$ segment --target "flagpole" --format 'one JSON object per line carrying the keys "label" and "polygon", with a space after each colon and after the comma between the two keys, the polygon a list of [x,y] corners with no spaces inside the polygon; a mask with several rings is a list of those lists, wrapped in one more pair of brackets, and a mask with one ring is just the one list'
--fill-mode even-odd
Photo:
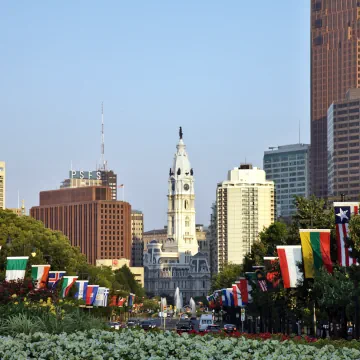
{"label": "flagpole", "polygon": [[123,192],[123,203],[125,201],[124,192],[125,185],[124,184],[122,188]]}

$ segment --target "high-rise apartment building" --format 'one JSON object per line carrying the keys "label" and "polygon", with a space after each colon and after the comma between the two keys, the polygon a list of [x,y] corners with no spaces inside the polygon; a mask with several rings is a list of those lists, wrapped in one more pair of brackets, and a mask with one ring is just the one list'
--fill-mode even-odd
{"label": "high-rise apartment building", "polygon": [[40,192],[40,205],[30,208],[30,216],[43,222],[46,227],[55,230],[61,231],[70,239],[71,245],[79,247],[81,252],[86,255],[88,262],[95,265],[97,260],[111,259],[112,260],[126,259],[131,260],[131,207],[129,203],[112,200],[112,193],[110,187],[94,186],[71,188]]}
{"label": "high-rise apartment building", "polygon": [[327,144],[327,110],[332,102],[342,100],[348,88],[358,88],[360,83],[360,2],[353,0],[311,0],[311,181],[312,193],[321,197],[327,196],[328,185]]}
{"label": "high-rise apartment building", "polygon": [[274,180],[276,191],[276,216],[286,218],[292,216],[296,209],[294,202],[294,196],[308,197],[310,194],[310,146],[306,144],[295,144],[291,145],[280,146],[264,152],[263,167],[266,173],[266,180]]}
{"label": "high-rise apartment building", "polygon": [[258,240],[258,234],[266,227],[273,223],[275,219],[275,211],[274,182],[266,179],[265,171],[257,168],[253,168],[252,165],[246,164],[232,170],[228,171],[228,179],[222,182],[217,184],[217,199],[216,203],[217,211],[217,259],[215,259],[215,273],[220,272],[227,263],[241,264],[245,255],[251,251],[251,247],[254,242]]}
{"label": "high-rise apartment building", "polygon": [[333,198],[340,197],[343,193],[348,201],[359,201],[360,197],[360,96],[360,88],[355,89],[351,89],[347,92],[345,100],[333,102],[329,108],[328,113],[328,135],[327,139],[328,153],[328,188],[329,196]]}
{"label": "high-rise apartment building", "polygon": [[5,163],[4,161],[0,161],[0,209],[5,209],[5,201],[6,193],[5,195],[6,187],[6,170]]}
{"label": "high-rise apartment building", "polygon": [[69,170],[69,178],[62,181],[60,188],[70,188],[88,186],[107,186],[111,188],[112,199],[117,201],[117,175],[111,170],[99,170],[93,171],[73,170]]}
{"label": "high-rise apartment building", "polygon": [[144,226],[144,221],[143,212],[136,210],[131,211],[131,217],[132,239],[132,251],[131,266],[135,267],[139,267],[143,266],[143,258],[144,244],[143,240]]}

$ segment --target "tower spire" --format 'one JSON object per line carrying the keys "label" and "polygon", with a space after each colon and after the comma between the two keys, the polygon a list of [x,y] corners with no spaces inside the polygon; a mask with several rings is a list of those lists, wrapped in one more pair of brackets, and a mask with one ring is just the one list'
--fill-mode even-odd
{"label": "tower spire", "polygon": [[102,116],[101,133],[101,163],[100,168],[105,171],[106,169],[106,161],[104,155],[105,142],[104,141],[104,116],[103,107],[103,103],[102,101],[101,110]]}
{"label": "tower spire", "polygon": [[183,133],[181,125],[179,128],[179,138],[182,139],[183,137]]}

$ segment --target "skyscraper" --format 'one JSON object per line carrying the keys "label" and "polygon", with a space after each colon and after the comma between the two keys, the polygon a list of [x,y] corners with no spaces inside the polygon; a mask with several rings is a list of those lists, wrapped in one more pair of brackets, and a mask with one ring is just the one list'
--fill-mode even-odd
{"label": "skyscraper", "polygon": [[360,84],[360,2],[353,0],[311,0],[311,182],[312,192],[317,196],[323,197],[327,196],[328,185],[327,160],[327,110],[332,102],[344,99],[346,91],[350,88],[357,88]]}
{"label": "skyscraper", "polygon": [[5,163],[4,161],[0,161],[0,209],[5,209],[5,200],[6,182],[6,172]]}
{"label": "skyscraper", "polygon": [[291,216],[295,212],[296,208],[294,202],[294,196],[308,197],[310,194],[310,170],[309,168],[310,146],[306,144],[294,144],[290,145],[280,146],[264,152],[263,167],[266,173],[266,179],[274,181],[276,189],[276,213],[277,217],[282,217],[286,218]]}
{"label": "skyscraper", "polygon": [[217,185],[216,217],[217,221],[217,252],[217,258],[213,261],[214,265],[213,274],[222,270],[227,263],[241,264],[245,255],[251,251],[252,244],[257,241],[259,232],[273,223],[275,218],[274,182],[266,179],[265,171],[253,167],[249,164],[245,164],[228,172],[228,179],[222,182]]}
{"label": "skyscraper", "polygon": [[144,243],[143,239],[144,227],[144,217],[142,212],[137,210],[132,210],[131,215],[132,239],[131,263],[131,266],[135,267],[139,267],[143,266],[143,257]]}

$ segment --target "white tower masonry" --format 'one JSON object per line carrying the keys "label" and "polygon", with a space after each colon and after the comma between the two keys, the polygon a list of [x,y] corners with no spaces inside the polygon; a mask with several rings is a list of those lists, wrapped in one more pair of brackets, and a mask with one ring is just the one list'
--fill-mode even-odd
{"label": "white tower masonry", "polygon": [[166,251],[175,252],[179,252],[181,260],[187,262],[189,256],[198,253],[198,245],[196,237],[195,222],[195,202],[194,179],[194,173],[191,167],[183,137],[182,129],[180,126],[179,135],[179,141],[177,145],[177,150],[175,154],[172,168],[170,168],[168,186],[168,240],[166,244]]}

